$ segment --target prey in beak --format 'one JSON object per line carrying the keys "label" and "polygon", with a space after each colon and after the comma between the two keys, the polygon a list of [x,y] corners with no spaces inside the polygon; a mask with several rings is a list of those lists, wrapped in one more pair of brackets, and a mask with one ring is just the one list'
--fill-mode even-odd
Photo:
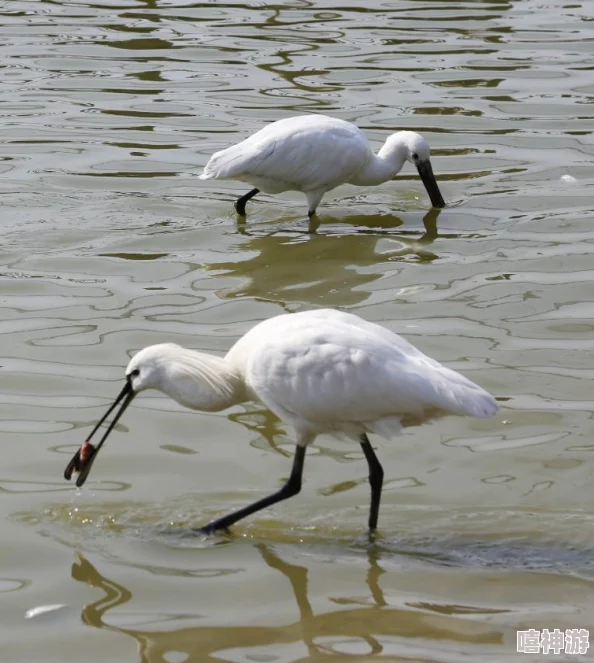
{"label": "prey in beak", "polygon": [[436,181],[432,168],[429,158],[418,161],[416,165],[419,175],[423,183],[430,198],[433,207],[438,208],[443,208],[446,204],[442,196]]}
{"label": "prey in beak", "polygon": [[[81,446],[67,466],[64,472],[64,476],[66,480],[70,480],[73,474],[78,474],[76,481],[76,486],[81,487],[85,482],[88,476],[93,463],[97,455],[103,444],[118,421],[134,398],[135,394],[132,388],[131,378],[127,378],[126,383],[114,402],[92,431],[88,438]],[[119,409],[99,442],[96,446],[91,444],[90,440],[105,421],[118,405],[120,405]]]}

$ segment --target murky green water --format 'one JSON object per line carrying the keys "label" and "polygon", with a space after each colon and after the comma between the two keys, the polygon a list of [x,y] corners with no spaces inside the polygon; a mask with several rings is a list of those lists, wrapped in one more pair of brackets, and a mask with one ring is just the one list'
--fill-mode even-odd
{"label": "murky green water", "polygon": [[[592,131],[594,127],[594,7],[591,2],[372,1],[251,3],[13,1],[4,5],[0,30],[1,277],[0,432],[3,454],[0,475],[0,659],[12,663],[266,661],[537,661],[543,655],[516,654],[516,629],[590,628],[594,622],[594,495],[593,488],[594,262]],[[233,539],[191,537],[189,529],[269,492],[289,473],[292,451],[291,431],[255,404],[212,416],[186,411],[156,393],[141,396],[129,410],[79,494],[61,478],[64,465],[118,389],[128,355],[147,344],[169,340],[221,354],[253,324],[275,314],[316,306],[342,307],[404,334],[421,349],[491,390],[505,406],[494,420],[446,419],[377,445],[387,476],[377,544],[366,542],[367,468],[357,447],[326,437],[308,455],[303,494],[235,527]],[[317,233],[308,234],[302,195],[257,196],[245,224],[238,224],[231,203],[246,187],[230,182],[202,182],[195,177],[211,153],[280,118],[303,112],[326,112],[358,123],[378,147],[389,132],[402,127],[422,131],[432,144],[435,173],[450,207],[428,215],[426,192],[410,167],[393,183],[370,189],[344,187],[326,196]]]}

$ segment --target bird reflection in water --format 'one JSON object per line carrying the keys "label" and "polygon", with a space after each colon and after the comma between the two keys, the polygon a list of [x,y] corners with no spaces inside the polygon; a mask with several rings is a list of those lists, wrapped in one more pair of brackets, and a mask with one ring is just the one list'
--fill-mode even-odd
{"label": "bird reflection in water", "polygon": [[[364,303],[368,298],[373,284],[385,276],[386,269],[394,270],[394,261],[409,261],[429,263],[440,257],[430,246],[438,237],[438,220],[441,210],[432,208],[423,218],[423,228],[402,229],[403,220],[392,216],[388,225],[385,217],[349,217],[349,221],[361,224],[353,231],[323,229],[325,233],[313,236],[300,229],[276,228],[272,233],[253,226],[237,227],[244,237],[235,248],[233,261],[212,262],[205,267],[217,276],[240,279],[240,285],[217,292],[221,298],[230,299],[250,297],[262,301],[271,301],[287,307],[290,303],[346,307]],[[378,253],[378,243],[383,240],[383,245]]]}
{"label": "bird reflection in water", "polygon": [[[406,223],[401,217],[390,215],[378,215],[374,216],[364,215],[349,215],[348,220],[349,227],[354,229],[354,235],[393,236],[404,237],[411,236],[410,245],[428,243],[437,239],[437,220],[443,210],[438,208],[431,208],[424,215],[422,221],[425,231],[420,238],[416,239],[419,230],[404,230],[400,228]],[[323,224],[317,217],[309,220],[307,232],[300,228],[291,230],[285,227],[279,231],[299,235],[315,234],[322,225],[326,228],[331,228],[332,216]],[[262,237],[262,230],[248,224],[240,218],[237,222],[237,232],[247,237]],[[333,221],[340,222],[342,218],[337,218]],[[278,227],[273,233],[279,232]]]}
{"label": "bird reflection in water", "polygon": [[[82,621],[92,627],[131,636],[137,643],[141,663],[168,663],[174,651],[176,659],[188,663],[197,663],[212,659],[234,661],[275,660],[286,663],[310,660],[368,660],[369,656],[393,659],[400,651],[410,653],[410,648],[426,647],[428,641],[437,640],[461,647],[503,644],[503,633],[493,625],[465,621],[462,629],[459,619],[442,605],[439,611],[404,609],[401,602],[397,607],[391,607],[380,586],[380,580],[386,571],[379,562],[383,551],[376,545],[367,548],[367,571],[365,578],[367,589],[361,597],[329,597],[330,602],[341,607],[314,615],[308,593],[308,567],[284,561],[273,546],[255,542],[255,547],[268,567],[285,575],[292,590],[299,616],[298,621],[278,626],[196,626],[165,630],[163,622],[173,620],[170,615],[163,617],[154,631],[115,624],[114,616],[108,619],[108,612],[132,601],[132,592],[122,585],[105,577],[84,556],[78,555],[72,567],[72,578],[102,591],[104,595],[99,599],[86,605],[82,611]],[[175,615],[174,619],[198,620],[205,615]],[[125,620],[129,624],[133,615],[128,612]],[[367,644],[366,653],[362,653],[362,642]],[[416,661],[434,660],[417,657]]]}

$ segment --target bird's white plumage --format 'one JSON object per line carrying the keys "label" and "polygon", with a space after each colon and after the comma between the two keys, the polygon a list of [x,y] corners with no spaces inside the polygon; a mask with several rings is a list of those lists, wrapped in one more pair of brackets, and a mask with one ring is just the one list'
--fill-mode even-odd
{"label": "bird's white plumage", "polygon": [[350,123],[325,116],[307,115],[277,121],[268,125],[243,141],[213,155],[201,175],[201,179],[234,179],[246,182],[268,193],[278,193],[290,190],[301,190],[305,191],[317,189],[329,190],[350,179],[369,158],[371,152],[365,135],[355,126]]}
{"label": "bird's white plumage", "polygon": [[307,444],[318,434],[340,432],[356,439],[364,432],[374,432],[386,437],[396,434],[401,427],[416,424],[448,414],[488,417],[497,412],[497,404],[491,395],[468,379],[425,355],[401,337],[385,328],[354,315],[333,310],[317,310],[277,316],[257,324],[234,345],[223,359],[167,344],[145,348],[131,360],[126,373],[139,372],[131,379],[134,391],[156,387],[190,408],[216,410],[247,400],[259,400],[281,418],[294,426],[300,443]]}
{"label": "bird's white plumage", "polygon": [[340,431],[356,438],[364,431],[378,432],[385,436],[387,431],[397,432],[401,426],[421,423],[428,419],[449,414],[488,416],[496,411],[495,401],[488,393],[458,373],[445,367],[422,353],[401,337],[380,326],[366,321],[354,315],[331,310],[322,310],[276,317],[259,325],[246,335],[227,356],[232,363],[245,342],[251,348],[243,359],[245,380],[252,390],[272,411],[298,428],[306,428],[313,432]]}
{"label": "bird's white plumage", "polygon": [[[370,431],[390,438],[404,427],[449,414],[489,417],[497,411],[496,401],[490,394],[458,373],[447,368],[422,353],[401,337],[378,325],[365,321],[354,315],[331,310],[317,310],[273,317],[253,327],[221,358],[168,343],[150,346],[138,352],[127,365],[125,384],[113,403],[66,466],[64,477],[69,481],[76,472],[78,488],[84,484],[100,449],[136,395],[147,388],[160,390],[186,407],[207,411],[217,411],[248,400],[260,401],[297,430],[297,444],[289,477],[281,488],[233,512],[214,519],[199,531],[205,533],[226,530],[236,522],[300,493],[307,446],[321,433],[342,433],[358,441],[368,466],[371,495],[368,523],[370,534],[377,529],[384,471],[366,434]],[[111,414],[111,420],[98,443],[94,446],[90,441]]]}
{"label": "bird's white plumage", "polygon": [[277,120],[239,143],[214,154],[204,168],[201,179],[231,179],[245,182],[262,191],[273,194],[288,191],[303,191],[308,199],[310,213],[314,211],[325,193],[344,183],[349,183],[362,186],[380,184],[392,178],[400,171],[407,159],[416,165],[429,162],[430,150],[424,138],[415,132],[403,131],[390,135],[377,155],[373,153],[363,132],[351,122],[323,115],[306,115]]}

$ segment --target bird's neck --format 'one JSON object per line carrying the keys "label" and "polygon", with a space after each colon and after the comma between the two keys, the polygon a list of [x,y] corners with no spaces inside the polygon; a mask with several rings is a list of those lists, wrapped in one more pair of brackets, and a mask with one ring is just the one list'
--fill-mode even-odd
{"label": "bird's neck", "polygon": [[376,155],[372,153],[364,168],[355,175],[350,181],[350,183],[358,186],[371,186],[380,184],[393,178],[402,168],[406,159],[406,149],[404,145],[394,145],[393,141],[388,140],[382,147]]}
{"label": "bird's neck", "polygon": [[236,370],[224,359],[216,356],[185,349],[184,355],[171,366],[172,378],[160,389],[180,404],[193,409],[210,412],[219,411],[244,401],[247,397],[243,380]]}

